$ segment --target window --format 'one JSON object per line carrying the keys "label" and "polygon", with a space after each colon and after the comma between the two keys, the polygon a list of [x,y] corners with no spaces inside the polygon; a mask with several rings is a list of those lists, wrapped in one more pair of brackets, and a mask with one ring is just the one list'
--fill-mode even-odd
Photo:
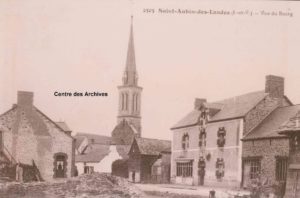
{"label": "window", "polygon": [[226,140],[225,141],[226,131],[224,127],[220,127],[217,134],[218,137],[217,142],[218,147],[224,147]]}
{"label": "window", "polygon": [[125,110],[128,110],[128,95],[129,94],[125,93]]}
{"label": "window", "polygon": [[125,101],[124,97],[124,93],[121,93],[121,110],[124,110],[124,105],[125,107],[124,103],[124,99]]}
{"label": "window", "polygon": [[84,166],[84,173],[87,174],[92,174],[94,171],[94,167],[92,166]]}
{"label": "window", "polygon": [[135,111],[138,111],[138,94],[136,92],[135,99]]}
{"label": "window", "polygon": [[246,159],[245,162],[245,166],[248,166],[249,168],[249,174],[248,172],[250,179],[254,179],[260,176],[261,166],[261,162],[260,158],[249,158],[251,159]]}
{"label": "window", "polygon": [[200,128],[199,141],[199,147],[205,147],[206,145],[206,133],[205,128]]}
{"label": "window", "polygon": [[189,136],[187,133],[183,135],[182,140],[182,146],[183,150],[185,150],[189,148]]}
{"label": "window", "polygon": [[291,140],[291,148],[293,151],[300,150],[300,137],[296,135],[297,136],[293,136]]}
{"label": "window", "polygon": [[135,106],[136,100],[135,102],[136,99],[135,94],[136,96],[135,92],[132,96],[133,100],[132,98],[132,112],[135,112]]}
{"label": "window", "polygon": [[276,157],[276,180],[279,181],[284,181],[286,180],[287,170],[288,162],[287,157]]}
{"label": "window", "polygon": [[176,167],[176,176],[187,177],[192,177],[193,175],[193,165],[192,161],[188,162],[177,162]]}
{"label": "window", "polygon": [[224,160],[222,158],[218,158],[216,162],[216,178],[218,179],[222,179],[220,178],[224,177],[224,173],[225,165]]}
{"label": "window", "polygon": [[205,169],[206,165],[205,161],[203,157],[200,157],[199,161],[198,162],[198,174],[199,176],[203,175],[204,177],[205,173]]}

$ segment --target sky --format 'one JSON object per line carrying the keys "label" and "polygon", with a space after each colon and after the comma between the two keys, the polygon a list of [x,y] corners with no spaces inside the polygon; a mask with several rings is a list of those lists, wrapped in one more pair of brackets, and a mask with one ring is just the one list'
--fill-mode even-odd
{"label": "sky", "polygon": [[[161,1],[95,0],[1,0],[0,5],[0,113],[7,111],[16,101],[17,90],[34,91],[34,105],[53,120],[66,122],[73,131],[109,135],[115,126],[118,107],[118,86],[122,84],[122,77],[125,66],[130,24],[130,15],[134,16],[133,23],[136,60],[140,86],[143,87],[141,111],[142,119],[142,137],[172,139],[172,133],[170,128],[193,108],[195,98],[205,98],[210,102],[264,89],[266,75],[271,74],[285,77],[285,93],[295,105],[300,103],[300,67],[299,63],[300,39],[300,5],[293,2],[271,1],[200,1],[190,0],[185,1],[167,0]],[[242,15],[217,15],[160,13],[158,9],[209,10],[251,11],[258,12],[256,16]],[[58,97],[53,95],[57,92],[108,92],[108,97]],[[262,15],[261,11],[278,13],[277,16]],[[293,13],[292,17],[279,15],[279,11]]]}

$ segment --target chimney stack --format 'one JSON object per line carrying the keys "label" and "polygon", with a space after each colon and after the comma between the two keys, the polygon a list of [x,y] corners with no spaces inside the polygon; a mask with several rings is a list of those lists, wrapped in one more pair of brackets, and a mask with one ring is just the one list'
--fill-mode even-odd
{"label": "chimney stack", "polygon": [[29,107],[33,106],[33,92],[22,91],[18,91],[17,96],[17,104],[18,106]]}
{"label": "chimney stack", "polygon": [[269,75],[267,77],[266,75],[265,91],[267,94],[268,92],[270,96],[274,98],[283,98],[284,94],[284,78],[279,76]]}
{"label": "chimney stack", "polygon": [[207,100],[203,98],[196,98],[194,104],[194,108],[195,110],[199,110],[199,108],[200,108],[202,104],[207,102]]}

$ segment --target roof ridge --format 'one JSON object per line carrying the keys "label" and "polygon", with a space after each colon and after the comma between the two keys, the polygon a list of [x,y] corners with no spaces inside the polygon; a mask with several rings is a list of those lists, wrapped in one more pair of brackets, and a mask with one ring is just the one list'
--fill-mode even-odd
{"label": "roof ridge", "polygon": [[300,104],[292,104],[294,105],[286,106],[282,106],[277,108],[277,109],[286,108],[291,108],[297,106],[299,106],[300,108]]}
{"label": "roof ridge", "polygon": [[255,91],[249,92],[242,94],[227,98],[218,100],[214,102],[207,102],[210,103],[216,104],[215,103],[223,104],[224,103],[219,103],[226,100],[234,99],[234,98],[243,96],[251,94],[264,93],[267,95],[269,94],[267,93],[263,90],[259,90],[261,91]]}
{"label": "roof ridge", "polygon": [[170,140],[160,139],[154,138],[150,138],[140,137],[136,137],[136,139],[143,139],[154,140],[167,141],[172,141]]}

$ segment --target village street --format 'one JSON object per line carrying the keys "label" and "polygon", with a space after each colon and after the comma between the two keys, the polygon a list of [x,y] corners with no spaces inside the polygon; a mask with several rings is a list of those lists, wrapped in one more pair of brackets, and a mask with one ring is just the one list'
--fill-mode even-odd
{"label": "village street", "polygon": [[[182,196],[180,197],[196,197],[200,198],[209,197],[209,191],[214,190],[217,198],[227,198],[237,196],[249,195],[249,192],[241,190],[230,190],[226,188],[215,188],[203,186],[187,186],[183,185],[165,184],[135,184],[138,188],[146,193],[148,198],[148,195],[149,194],[153,194],[155,195],[150,196],[149,197],[150,198],[156,198],[155,194],[160,196],[156,196],[161,198],[161,194],[162,196],[167,198],[171,197],[173,197],[177,194]],[[151,192],[153,193],[147,193],[147,192]]]}

